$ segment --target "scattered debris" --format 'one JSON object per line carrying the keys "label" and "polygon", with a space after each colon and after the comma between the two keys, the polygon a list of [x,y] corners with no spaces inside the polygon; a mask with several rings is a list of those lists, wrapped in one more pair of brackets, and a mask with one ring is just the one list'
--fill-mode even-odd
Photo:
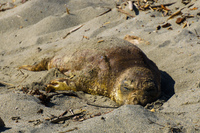
{"label": "scattered debris", "polygon": [[178,127],[173,126],[173,127],[169,124],[171,123],[168,123],[165,125],[160,124],[151,120],[148,118],[146,119],[148,119],[150,124],[155,124],[161,126],[163,128],[169,128],[170,129],[172,133],[175,132],[179,132],[177,133],[182,132],[183,132],[181,128],[180,126],[180,128]]}
{"label": "scattered debris", "polygon": [[85,39],[89,40],[89,37],[85,36],[83,36],[82,41],[85,37]]}
{"label": "scattered debris", "polygon": [[15,117],[11,117],[11,119],[17,123],[19,122],[17,121],[21,119],[21,118],[17,116]]}
{"label": "scattered debris", "polygon": [[18,116],[14,117],[11,117],[12,120],[18,120],[22,119]]}
{"label": "scattered debris", "polygon": [[100,111],[99,113],[92,115],[90,115],[90,118],[93,118],[97,116],[101,116],[102,114]]}
{"label": "scattered debris", "polygon": [[161,5],[161,8],[167,11],[169,11],[171,10],[167,8],[163,5]]}
{"label": "scattered debris", "polygon": [[56,124],[62,122],[60,121],[65,121],[70,119],[77,118],[77,115],[79,119],[80,118],[84,117],[85,114],[83,113],[86,111],[81,111],[83,112],[73,114],[73,115],[66,116],[58,117],[55,119],[51,120],[51,124],[52,123]]}
{"label": "scattered debris", "polygon": [[42,114],[43,113],[43,109],[39,109],[37,112],[38,114]]}
{"label": "scattered debris", "polygon": [[43,50],[39,47],[37,47],[37,51],[40,52]]}
{"label": "scattered debris", "polygon": [[161,28],[161,26],[159,24],[156,28],[156,30],[160,30]]}
{"label": "scattered debris", "polygon": [[29,0],[21,0],[22,5],[23,4]]}
{"label": "scattered debris", "polygon": [[43,123],[40,119],[36,119],[38,120],[29,120],[28,123],[33,123],[34,125],[35,126],[40,124]]}
{"label": "scattered debris", "polygon": [[143,39],[137,36],[126,35],[124,38],[124,40],[125,40],[131,43],[136,45],[142,43],[144,43],[148,45],[151,44],[147,41],[146,41]]}
{"label": "scattered debris", "polygon": [[101,117],[101,120],[105,121],[107,119],[105,117]]}
{"label": "scattered debris", "polygon": [[200,36],[197,32],[195,28],[194,31],[195,29],[195,33],[198,39],[200,39]]}
{"label": "scattered debris", "polygon": [[65,130],[67,131],[59,132],[60,133],[64,133],[69,132],[80,129],[77,127],[72,128],[74,129]]}
{"label": "scattered debris", "polygon": [[74,114],[74,113],[72,109],[70,109],[69,111],[73,116]]}
{"label": "scattered debris", "polygon": [[1,84],[5,86],[10,86],[15,87],[15,85],[10,83],[7,83],[3,81],[0,81],[0,85]]}
{"label": "scattered debris", "polygon": [[133,10],[133,2],[132,1],[128,1],[129,8],[132,12]]}
{"label": "scattered debris", "polygon": [[179,17],[178,19],[177,17],[176,23],[179,24],[183,23],[186,19],[186,17]]}
{"label": "scattered debris", "polygon": [[164,24],[160,27],[165,28],[166,28],[172,25],[170,23],[166,23]]}
{"label": "scattered debris", "polygon": [[70,10],[68,8],[66,4],[65,5],[66,9],[66,13],[69,15],[70,14]]}
{"label": "scattered debris", "polygon": [[0,12],[1,12],[12,9],[16,7],[13,3],[7,2],[8,3],[6,3],[1,4],[0,2]]}
{"label": "scattered debris", "polygon": [[64,111],[60,116],[59,114],[58,118],[59,118],[67,114],[69,110]]}
{"label": "scattered debris", "polygon": [[189,24],[186,22],[184,22],[184,24],[182,28],[184,28]]}
{"label": "scattered debris", "polygon": [[173,28],[172,27],[168,27],[167,30],[173,30]]}
{"label": "scattered debris", "polygon": [[153,5],[149,7],[153,8],[157,8],[162,6],[167,7],[165,6],[170,6],[176,3],[177,2],[173,2],[171,3],[167,3],[165,4]]}
{"label": "scattered debris", "polygon": [[198,8],[199,7],[194,7],[189,10],[197,10]]}
{"label": "scattered debris", "polygon": [[188,4],[192,1],[190,0],[182,0],[182,3],[184,4]]}
{"label": "scattered debris", "polygon": [[111,23],[110,22],[106,22],[102,25],[106,25]]}
{"label": "scattered debris", "polygon": [[155,109],[153,108],[149,111],[154,112],[155,112]]}
{"label": "scattered debris", "polygon": [[151,17],[155,17],[155,15],[153,14],[151,15],[149,16]]}
{"label": "scattered debris", "polygon": [[100,40],[96,43],[100,43],[105,41],[104,40]]}

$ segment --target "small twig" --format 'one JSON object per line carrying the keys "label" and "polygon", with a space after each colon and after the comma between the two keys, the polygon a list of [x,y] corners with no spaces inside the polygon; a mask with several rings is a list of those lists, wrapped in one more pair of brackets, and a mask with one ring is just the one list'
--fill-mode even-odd
{"label": "small twig", "polygon": [[22,83],[29,75],[28,74],[19,82]]}
{"label": "small twig", "polygon": [[16,85],[8,83],[1,81],[0,80],[0,84],[1,84],[14,87]]}
{"label": "small twig", "polygon": [[135,16],[129,13],[122,9],[118,9],[118,11],[131,17],[135,17]]}
{"label": "small twig", "polygon": [[153,121],[148,118],[147,118],[150,122],[156,124],[160,126],[165,127],[165,126],[160,124]]}
{"label": "small twig", "polygon": [[59,133],[63,133],[70,132],[76,130],[78,130],[78,127],[74,127],[74,128],[67,130],[63,132],[59,132]]}
{"label": "small twig", "polygon": [[113,9],[109,8],[108,10],[104,12],[97,16],[98,17],[103,15],[111,11]]}
{"label": "small twig", "polygon": [[61,122],[59,121],[63,121],[68,120],[76,116],[82,115],[84,111],[83,112],[77,113],[73,115],[71,115],[64,117],[58,118],[56,119],[51,121],[51,123],[55,123],[54,124]]}
{"label": "small twig", "polygon": [[66,13],[69,15],[70,14],[70,10],[68,8],[66,4],[65,5],[66,9]]}
{"label": "small twig", "polygon": [[21,69],[18,70],[23,74],[21,75],[24,75],[24,71],[23,73]]}
{"label": "small twig", "polygon": [[139,9],[140,7],[140,0],[137,0],[138,6]]}
{"label": "small twig", "polygon": [[57,117],[59,118],[67,114],[69,110],[68,109],[65,111],[59,116]]}
{"label": "small twig", "polygon": [[168,20],[180,14],[181,14],[181,10],[178,10],[178,11],[172,14],[167,20]]}
{"label": "small twig", "polygon": [[29,0],[21,0],[22,5],[23,4]]}
{"label": "small twig", "polygon": [[182,10],[187,7],[187,8],[194,4],[193,2],[192,4],[191,4],[187,6],[185,6],[177,11],[178,12],[173,13],[167,20],[168,20],[180,14],[181,14],[181,10]]}
{"label": "small twig", "polygon": [[73,116],[74,114],[74,113],[72,109],[70,109],[69,111]]}
{"label": "small twig", "polygon": [[81,28],[83,25],[79,25],[79,26],[71,30],[70,31],[70,32],[66,34],[63,38],[64,39],[73,32],[74,32]]}
{"label": "small twig", "polygon": [[199,36],[196,30],[197,29],[194,29],[196,34],[197,38],[200,39],[200,34]]}
{"label": "small twig", "polygon": [[107,108],[119,108],[119,106],[113,106],[115,107],[109,106],[104,106],[93,104],[92,104],[87,101],[87,105],[94,106],[94,107]]}
{"label": "small twig", "polygon": [[12,8],[2,8],[4,9],[0,9],[0,12],[3,12],[7,10],[14,9]]}
{"label": "small twig", "polygon": [[171,2],[173,3],[168,3],[164,4],[154,5],[150,6],[151,8],[155,8],[163,6],[169,6],[176,3],[177,2]]}

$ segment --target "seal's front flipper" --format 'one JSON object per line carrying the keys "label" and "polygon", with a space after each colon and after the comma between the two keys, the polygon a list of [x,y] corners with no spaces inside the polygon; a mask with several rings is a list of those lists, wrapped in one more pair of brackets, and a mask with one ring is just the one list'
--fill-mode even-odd
{"label": "seal's front flipper", "polygon": [[49,92],[55,90],[57,91],[62,90],[72,90],[77,91],[76,86],[74,82],[70,81],[70,79],[62,78],[60,79],[58,79],[50,81],[50,82],[45,89],[48,93]]}
{"label": "seal's front flipper", "polygon": [[31,71],[41,71],[48,70],[48,63],[50,62],[50,58],[46,58],[48,59],[43,59],[42,61],[35,65],[24,65],[20,67],[19,68],[19,69],[23,69]]}

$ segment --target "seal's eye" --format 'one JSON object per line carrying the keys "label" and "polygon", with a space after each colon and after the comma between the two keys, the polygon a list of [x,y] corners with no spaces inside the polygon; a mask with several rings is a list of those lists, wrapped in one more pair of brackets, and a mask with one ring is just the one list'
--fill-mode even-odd
{"label": "seal's eye", "polygon": [[130,90],[130,89],[126,87],[122,87],[126,90]]}
{"label": "seal's eye", "polygon": [[122,92],[126,92],[131,90],[130,89],[124,86],[121,86],[120,88]]}

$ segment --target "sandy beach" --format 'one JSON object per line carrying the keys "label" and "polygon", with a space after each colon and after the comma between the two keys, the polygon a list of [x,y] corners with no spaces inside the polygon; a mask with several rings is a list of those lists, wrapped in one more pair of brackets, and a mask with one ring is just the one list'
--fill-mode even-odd
{"label": "sandy beach", "polygon": [[[42,133],[47,132],[51,133],[80,132],[132,133],[158,133],[162,132],[167,133],[196,133],[200,132],[200,0],[183,1],[168,0],[148,1],[140,1],[140,5],[136,0],[132,2],[133,8],[131,10],[130,2],[122,0],[33,0],[0,0],[0,97],[1,101],[0,106],[0,132],[11,133],[19,132],[22,133]],[[48,93],[44,91],[44,88],[51,80],[59,78],[65,78],[65,75],[55,68],[45,71],[40,71],[36,72],[18,69],[21,65],[33,65],[45,58],[49,58],[64,52],[69,53],[70,49],[86,44],[91,45],[95,42],[100,44],[107,38],[111,38],[114,43],[117,39],[126,40],[140,48],[158,67],[161,73],[161,88],[162,92],[160,98],[144,107],[140,105],[124,105],[116,108],[116,103],[107,97],[88,94],[83,92],[65,91],[52,92]]]}

